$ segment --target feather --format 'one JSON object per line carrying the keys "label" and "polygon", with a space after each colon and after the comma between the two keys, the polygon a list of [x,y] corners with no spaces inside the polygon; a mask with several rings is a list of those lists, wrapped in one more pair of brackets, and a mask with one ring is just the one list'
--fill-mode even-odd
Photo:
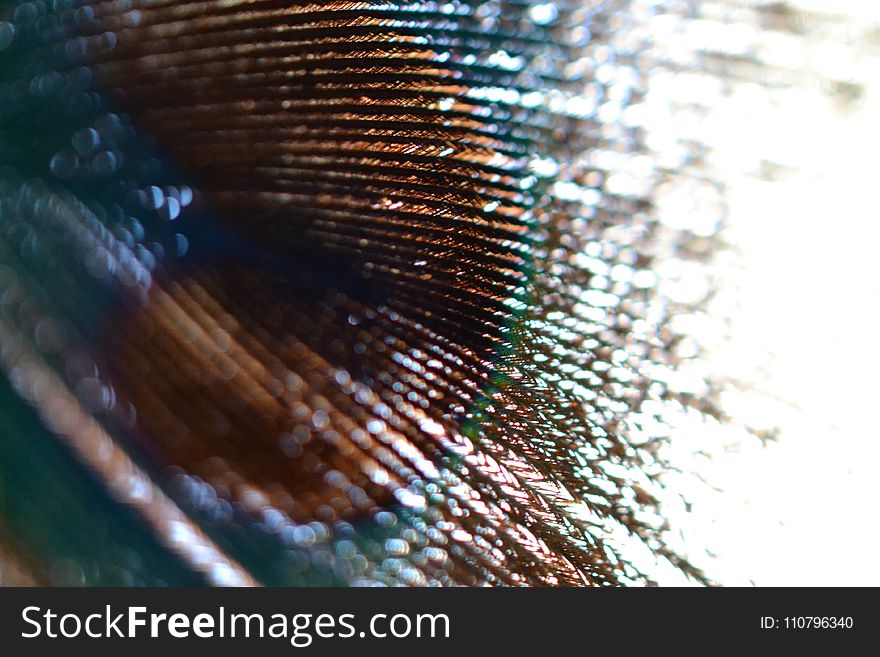
{"label": "feather", "polygon": [[654,262],[666,246],[650,213],[653,187],[614,187],[614,163],[650,153],[625,113],[640,97],[640,45],[623,38],[630,2],[484,2],[59,0],[5,3],[0,11],[0,401],[0,519],[38,581],[61,583],[356,585],[612,585],[652,580],[621,551],[620,532],[700,583],[708,580],[671,546],[661,509],[664,424],[648,421],[672,408],[717,416],[711,391],[697,398],[669,387],[663,375],[676,366],[665,302],[653,285]]}

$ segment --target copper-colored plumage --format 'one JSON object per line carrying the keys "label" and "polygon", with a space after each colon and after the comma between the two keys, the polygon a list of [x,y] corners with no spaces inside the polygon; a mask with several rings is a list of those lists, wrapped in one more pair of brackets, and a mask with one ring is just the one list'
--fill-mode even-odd
{"label": "copper-colored plumage", "polygon": [[[52,157],[52,170],[65,186],[56,193],[97,199],[73,212],[100,217],[88,225],[101,243],[125,244],[140,262],[158,261],[135,285],[109,266],[108,303],[93,323],[71,319],[70,340],[95,362],[96,377],[113,398],[95,414],[144,469],[238,558],[266,581],[288,582],[264,562],[298,551],[314,570],[346,541],[346,566],[327,566],[341,583],[606,585],[639,575],[594,528],[608,518],[695,576],[699,575],[663,544],[661,530],[641,518],[636,507],[650,508],[654,497],[626,477],[603,472],[608,462],[639,472],[651,451],[627,439],[625,415],[650,394],[651,380],[641,371],[652,336],[627,353],[646,292],[634,289],[587,309],[594,272],[578,261],[615,221],[638,234],[642,199],[609,194],[591,215],[564,191],[596,189],[595,167],[583,162],[584,154],[613,142],[582,108],[592,93],[569,63],[586,59],[588,46],[572,37],[589,12],[578,3],[560,3],[556,22],[536,21],[527,3],[501,2],[496,13],[472,3],[395,5],[373,2],[187,2],[127,0],[83,3],[57,37],[70,72],[87,66],[96,98],[115,112],[111,128],[118,147],[98,161],[78,141]],[[194,504],[176,478],[213,490],[208,501]],[[253,548],[239,528],[255,524],[271,556]],[[642,256],[622,245],[620,260],[636,268]],[[599,16],[593,26],[593,40],[601,44],[608,29]],[[189,250],[171,248],[183,236]],[[79,375],[67,366],[71,387]]]}

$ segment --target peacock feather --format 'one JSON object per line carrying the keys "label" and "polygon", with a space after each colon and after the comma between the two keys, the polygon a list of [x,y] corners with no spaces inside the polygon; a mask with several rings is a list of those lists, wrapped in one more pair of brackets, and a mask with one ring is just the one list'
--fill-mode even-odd
{"label": "peacock feather", "polygon": [[[712,382],[699,389],[678,384],[676,312],[700,301],[671,299],[658,284],[658,264],[674,259],[697,266],[713,248],[717,228],[672,231],[657,220],[654,202],[664,181],[700,158],[700,145],[682,140],[680,157],[647,144],[642,116],[648,71],[665,63],[641,19],[662,12],[664,3],[629,0],[411,0],[3,0],[0,13],[0,556],[27,580],[54,584],[483,585],[613,585],[652,582],[651,563],[666,562],[696,582],[708,581],[673,541],[663,504],[679,495],[663,482],[670,414],[719,421]],[[713,193],[712,181],[695,179],[700,194]]]}

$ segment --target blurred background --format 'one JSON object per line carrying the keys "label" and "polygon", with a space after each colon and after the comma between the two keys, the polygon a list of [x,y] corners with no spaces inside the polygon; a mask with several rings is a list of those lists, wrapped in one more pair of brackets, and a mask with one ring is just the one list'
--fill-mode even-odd
{"label": "blurred background", "polygon": [[[659,106],[646,112],[660,152],[671,135],[685,133],[706,146],[697,169],[720,186],[724,209],[721,249],[712,257],[717,291],[707,313],[730,318],[724,331],[695,327],[702,344],[714,344],[705,366],[734,382],[724,394],[724,410],[743,424],[769,433],[767,442],[744,440],[721,428],[716,448],[702,426],[671,442],[679,459],[692,447],[707,454],[691,461],[693,469],[722,493],[696,496],[685,543],[709,545],[718,557],[705,567],[723,584],[790,585],[878,585],[880,570],[876,556],[878,511],[874,498],[880,434],[875,418],[880,353],[874,343],[880,317],[880,277],[875,263],[880,224],[876,198],[876,161],[880,146],[880,4],[866,0],[765,2],[757,1],[678,3],[680,14],[694,18],[687,22],[659,14],[645,27],[672,64],[656,71],[646,100]],[[713,222],[711,199],[705,216],[686,176],[660,202],[673,223],[686,217]],[[691,292],[678,277],[678,294]],[[679,66],[694,71],[681,76]]]}

